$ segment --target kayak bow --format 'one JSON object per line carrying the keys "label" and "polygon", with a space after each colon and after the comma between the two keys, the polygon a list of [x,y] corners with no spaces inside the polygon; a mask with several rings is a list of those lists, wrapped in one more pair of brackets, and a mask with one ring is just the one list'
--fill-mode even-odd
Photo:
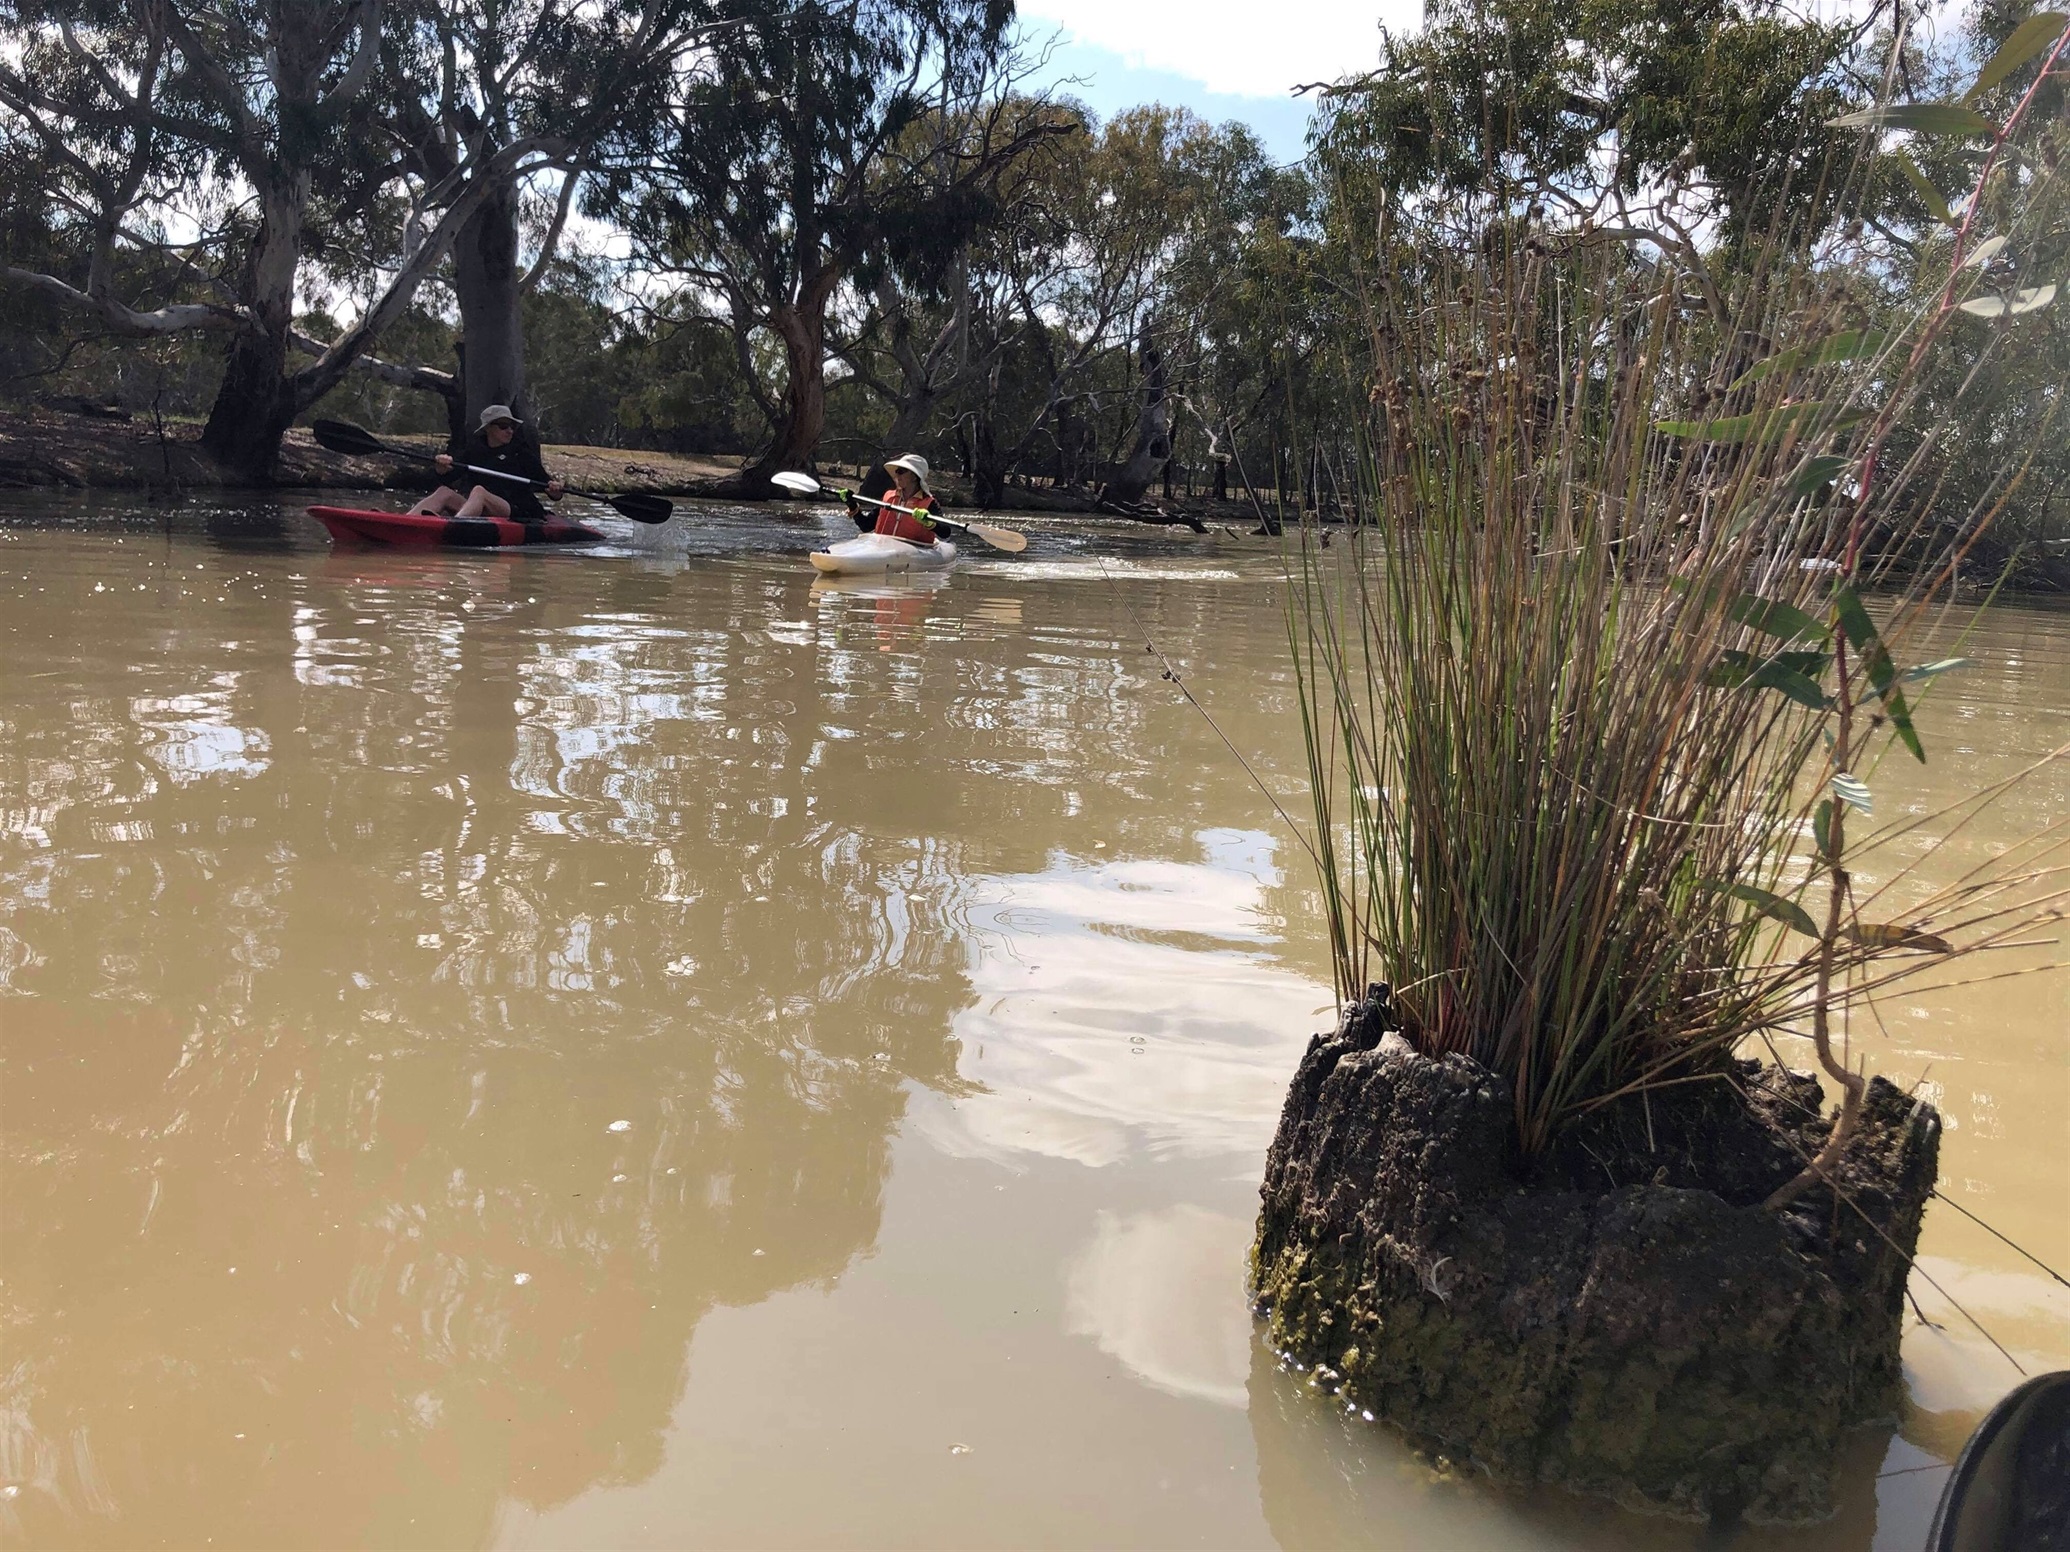
{"label": "kayak bow", "polygon": [[875,575],[891,573],[944,570],[957,559],[957,548],[946,539],[922,546],[887,535],[869,533],[829,545],[826,550],[810,552],[809,560],[818,571],[832,575]]}

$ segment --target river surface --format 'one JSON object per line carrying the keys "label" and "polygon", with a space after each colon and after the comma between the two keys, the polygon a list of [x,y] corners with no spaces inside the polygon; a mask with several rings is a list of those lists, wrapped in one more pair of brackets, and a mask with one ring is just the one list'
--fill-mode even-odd
{"label": "river surface", "polygon": [[[1291,807],[1302,783],[1273,552],[1243,537],[1041,527],[1025,557],[975,560],[932,587],[815,585],[801,554],[845,525],[828,514],[695,509],[594,553],[337,553],[295,507],[255,501],[158,508],[13,496],[0,507],[0,1531],[8,1546],[1866,1548],[1915,1549],[1954,1451],[2017,1371],[2070,1365],[2070,1305],[2045,1273],[1944,1204],[1930,1210],[1906,1346],[1912,1405],[1900,1427],[1857,1434],[1831,1524],[1717,1536],[1558,1494],[1513,1494],[1426,1461],[1281,1371],[1253,1333],[1243,1276],[1257,1184],[1287,1077],[1332,1000],[1312,881],[1265,800],[1144,647],[1147,632]],[[1855,1038],[1894,1079],[1925,1083],[1948,1119],[1941,1180],[1950,1197],[2059,1270],[2070,1262],[2070,978],[2051,974],[1890,997]],[[1877,777],[1887,811],[1933,807],[2070,741],[2070,614],[2003,606],[1920,715],[1934,762]],[[1963,832],[1940,877],[2070,808],[2070,762],[2060,762]],[[2030,947],[1992,970],[2061,955]]]}

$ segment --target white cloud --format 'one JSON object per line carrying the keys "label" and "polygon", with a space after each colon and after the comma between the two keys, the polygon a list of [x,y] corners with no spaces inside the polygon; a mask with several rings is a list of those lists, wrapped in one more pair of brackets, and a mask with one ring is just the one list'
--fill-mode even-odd
{"label": "white cloud", "polygon": [[1079,42],[1116,52],[1138,67],[1168,71],[1199,82],[1215,92],[1258,97],[1283,97],[1294,84],[1335,78],[1368,68],[1376,61],[1380,25],[1400,32],[1421,26],[1421,0],[1282,0],[1266,9],[1236,0],[1022,0],[1018,13],[1033,29],[1059,24]]}
{"label": "white cloud", "polygon": [[1254,1227],[1253,1219],[1210,1212],[1194,1205],[1183,1204],[1124,1217],[1101,1211],[1093,1240],[1074,1260],[1066,1272],[1066,1328],[1074,1334],[1088,1336],[1147,1383],[1163,1391],[1244,1409],[1255,1329],[1243,1290],[1243,1270]]}
{"label": "white cloud", "polygon": [[[951,1100],[915,1098],[913,1125],[944,1153],[1009,1161],[1028,1153],[1104,1168],[1136,1154],[1229,1159],[1248,1172],[1271,1141],[1291,1073],[1330,989],[1284,962],[1277,952],[1284,927],[1271,913],[1269,891],[1280,883],[1274,838],[1260,832],[1217,829],[1200,832],[1201,862],[1140,858],[1088,862],[1059,855],[1044,872],[996,877],[982,885],[963,913],[979,953],[970,973],[974,1000],[954,1021],[968,1093]],[[1111,995],[1115,985],[1131,989],[1124,1004]]]}

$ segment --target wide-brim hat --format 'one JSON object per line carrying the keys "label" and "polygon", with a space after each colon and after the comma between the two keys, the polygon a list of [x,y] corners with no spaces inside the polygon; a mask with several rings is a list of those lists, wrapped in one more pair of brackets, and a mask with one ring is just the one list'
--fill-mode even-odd
{"label": "wide-brim hat", "polygon": [[929,491],[930,468],[926,459],[918,454],[908,453],[887,462],[884,466],[887,472],[903,469],[914,475],[923,491]]}
{"label": "wide-brim hat", "polygon": [[477,431],[484,431],[495,423],[507,421],[514,425],[523,425],[522,419],[517,418],[508,405],[498,404],[491,404],[483,410],[478,421]]}

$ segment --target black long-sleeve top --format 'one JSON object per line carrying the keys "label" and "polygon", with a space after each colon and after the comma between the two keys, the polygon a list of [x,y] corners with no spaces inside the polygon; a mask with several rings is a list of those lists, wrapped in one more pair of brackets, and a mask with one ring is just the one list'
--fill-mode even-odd
{"label": "black long-sleeve top", "polygon": [[[455,486],[464,492],[480,484],[509,503],[514,517],[522,521],[540,521],[546,514],[538,498],[548,478],[537,443],[522,427],[501,450],[491,447],[484,432],[471,433],[453,453]],[[500,471],[500,475],[472,472],[468,469]]]}

